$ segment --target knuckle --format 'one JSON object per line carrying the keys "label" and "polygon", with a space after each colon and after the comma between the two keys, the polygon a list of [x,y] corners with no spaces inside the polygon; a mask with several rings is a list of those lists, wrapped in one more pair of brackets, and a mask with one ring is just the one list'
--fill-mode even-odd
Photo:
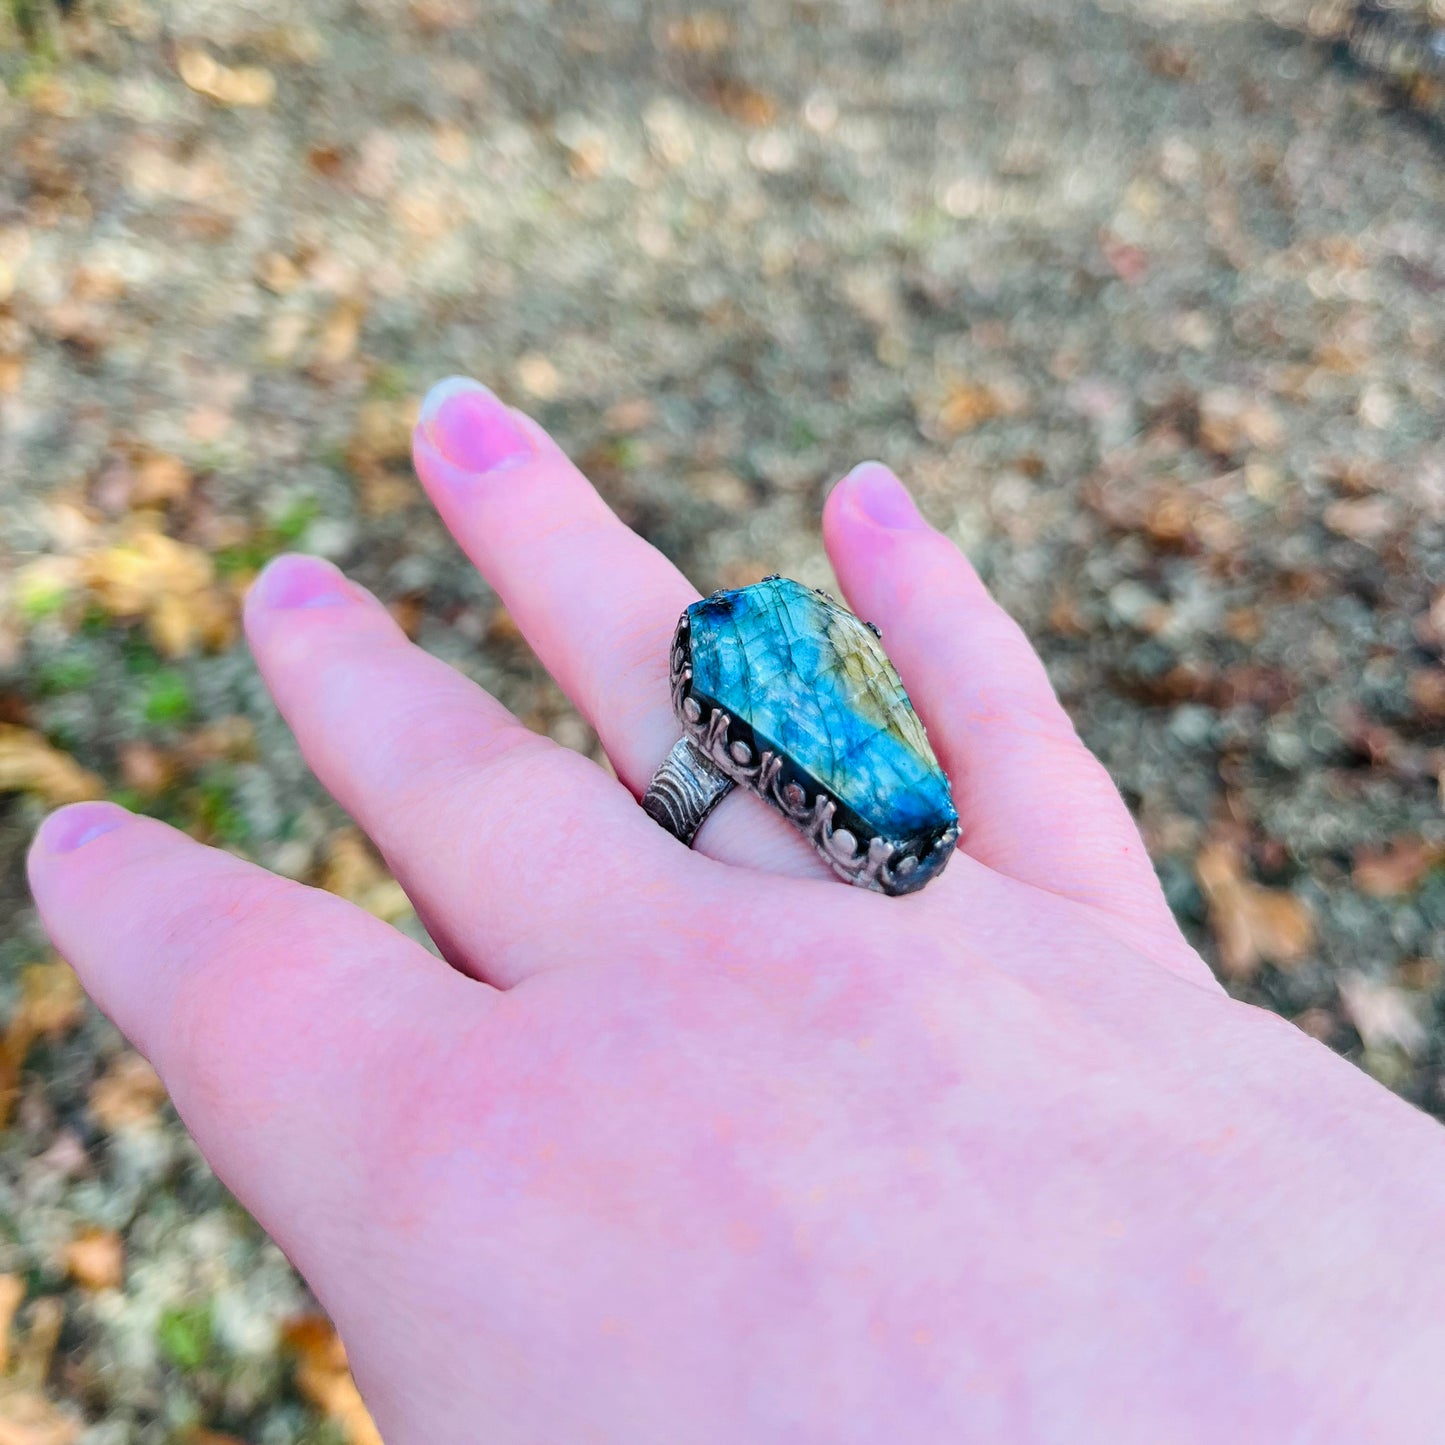
{"label": "knuckle", "polygon": [[172,910],[155,931],[154,954],[167,986],[166,1027],[160,1044],[166,1063],[194,1088],[217,1092],[235,1072],[245,1050],[234,1047],[238,1022],[248,1013],[247,1002],[266,989],[266,975],[287,966],[291,939],[309,891],[258,870],[218,877],[190,887],[183,905]]}
{"label": "knuckle", "polygon": [[387,752],[403,799],[431,798],[461,786],[467,789],[493,776],[498,769],[532,766],[550,753],[551,745],[514,721],[488,718],[472,706],[434,705],[413,707],[397,726],[395,742]]}
{"label": "knuckle", "polygon": [[233,871],[216,869],[217,876],[188,884],[183,902],[168,913],[156,926],[156,946],[161,955],[189,965],[247,946],[258,933],[268,933],[283,923],[292,906],[291,895],[300,891],[295,884],[260,870],[247,867]]}

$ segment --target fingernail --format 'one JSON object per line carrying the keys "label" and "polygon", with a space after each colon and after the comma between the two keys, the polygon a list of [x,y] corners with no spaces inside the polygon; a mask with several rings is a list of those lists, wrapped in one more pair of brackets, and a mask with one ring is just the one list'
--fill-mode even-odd
{"label": "fingernail", "polygon": [[336,568],[318,558],[299,554],[288,554],[273,559],[254,582],[250,596],[253,604],[272,609],[305,609],[343,605],[349,601],[343,576]]}
{"label": "fingernail", "polygon": [[492,473],[518,463],[532,453],[532,444],[505,405],[482,384],[465,377],[450,377],[434,385],[423,402],[418,423],[424,434],[450,463],[470,474]]}
{"label": "fingernail", "polygon": [[129,818],[130,814],[116,805],[104,803],[75,804],[52,816],[45,826],[45,844],[52,853],[68,853],[117,828]]}
{"label": "fingernail", "polygon": [[869,519],[879,526],[898,531],[924,531],[929,529],[905,487],[888,468],[877,462],[865,462],[851,471],[845,479],[851,496]]}

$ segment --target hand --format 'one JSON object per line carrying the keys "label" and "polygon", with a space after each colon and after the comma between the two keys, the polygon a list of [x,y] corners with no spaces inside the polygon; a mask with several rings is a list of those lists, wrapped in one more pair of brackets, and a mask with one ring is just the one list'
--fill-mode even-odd
{"label": "hand", "polygon": [[618,777],[528,731],[492,699],[405,639],[379,603],[324,562],[295,556],[272,563],[248,598],[247,632],[266,681],[321,780],[378,843],[448,962],[336,898],[283,880],[111,805],[81,804],[49,819],[31,852],[32,885],[53,938],[103,1008],[153,1061],[208,1159],[303,1271],[341,1331],[362,1389],[390,1445],[967,1442],[1216,1445],[1225,1442],[1439,1440],[1445,1336],[1445,1156],[1438,1127],[1280,1020],[1229,1001],[1176,930],[1126,808],[1071,728],[1025,638],[881,466],[859,468],[828,498],[823,533],[845,595],[882,633],[956,788],[963,839],[946,873],[916,896],[885,898],[833,882],[788,826],[747,795],[726,799],[689,852],[644,815],[635,800],[677,736],[665,679],[670,631],[695,592],[671,565],[622,525],[539,427],[473,386],[444,382],[425,408],[415,458],[428,492],[543,661],[598,732]]}

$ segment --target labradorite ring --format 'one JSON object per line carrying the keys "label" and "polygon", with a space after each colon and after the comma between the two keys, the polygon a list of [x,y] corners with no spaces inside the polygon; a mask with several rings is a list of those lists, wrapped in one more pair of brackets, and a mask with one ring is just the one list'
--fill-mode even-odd
{"label": "labradorite ring", "polygon": [[641,804],[652,818],[688,846],[711,811],[738,784],[759,795],[797,827],[834,871],[848,882],[891,895],[917,891],[944,868],[958,838],[958,819],[949,784],[878,633],[823,592],[774,575],[746,588],[717,592],[685,609],[674,635],[670,659],[671,703],[684,733],[653,778]]}

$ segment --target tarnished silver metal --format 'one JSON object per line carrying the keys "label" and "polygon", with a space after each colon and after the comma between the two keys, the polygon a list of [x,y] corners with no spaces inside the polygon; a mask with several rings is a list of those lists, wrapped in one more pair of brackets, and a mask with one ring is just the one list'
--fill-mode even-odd
{"label": "tarnished silver metal", "polygon": [[792,822],[837,876],[852,884],[892,896],[914,892],[943,870],[958,841],[957,822],[918,850],[880,836],[860,837],[838,821],[839,801],[800,770],[789,756],[760,744],[754,733],[724,710],[692,696],[690,615],[683,611],[670,650],[671,702],[684,734],[655,775],[643,799],[643,807],[660,824],[689,845],[703,821],[735,784],[754,792]]}
{"label": "tarnished silver metal", "polygon": [[735,786],[734,781],[713,765],[689,738],[683,737],[678,741],[654,775],[642,800],[643,809],[657,822],[689,847],[702,824],[717,805]]}

